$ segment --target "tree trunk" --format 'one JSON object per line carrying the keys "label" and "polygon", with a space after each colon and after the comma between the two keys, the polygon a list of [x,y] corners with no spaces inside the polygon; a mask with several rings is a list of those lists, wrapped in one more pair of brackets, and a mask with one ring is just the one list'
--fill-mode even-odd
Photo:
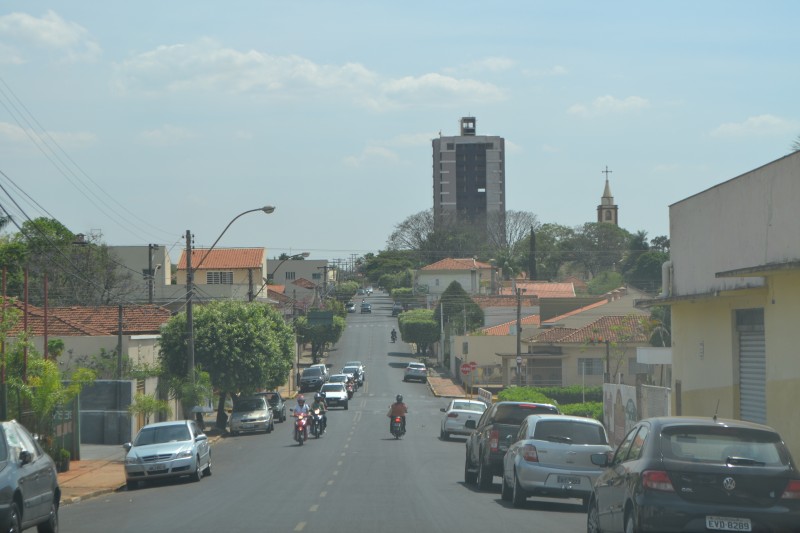
{"label": "tree trunk", "polygon": [[224,392],[220,392],[217,414],[216,424],[217,428],[224,430],[226,426],[227,420],[227,414],[225,411],[225,401],[227,396],[227,392],[222,391]]}

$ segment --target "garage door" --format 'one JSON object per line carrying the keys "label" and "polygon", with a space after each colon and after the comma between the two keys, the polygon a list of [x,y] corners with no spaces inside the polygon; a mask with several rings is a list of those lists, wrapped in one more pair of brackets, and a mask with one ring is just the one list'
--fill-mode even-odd
{"label": "garage door", "polygon": [[766,423],[766,360],[763,315],[763,309],[737,310],[737,329],[739,340],[740,408],[740,417],[744,420],[760,423]]}

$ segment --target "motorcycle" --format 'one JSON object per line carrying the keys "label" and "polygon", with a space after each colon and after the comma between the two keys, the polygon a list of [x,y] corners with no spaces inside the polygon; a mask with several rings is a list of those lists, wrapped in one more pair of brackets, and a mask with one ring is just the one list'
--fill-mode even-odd
{"label": "motorcycle", "polygon": [[354,386],[352,382],[347,382],[346,385],[346,390],[348,398],[348,399],[352,399],[354,392]]}
{"label": "motorcycle", "polygon": [[315,438],[319,438],[323,432],[322,421],[322,416],[321,412],[319,408],[313,410],[311,417],[311,431]]}
{"label": "motorcycle", "polygon": [[308,423],[307,416],[301,413],[297,415],[297,419],[295,422],[294,434],[294,438],[301,447],[307,438],[307,429],[306,427]]}
{"label": "motorcycle", "polygon": [[391,333],[391,342],[394,343],[395,343],[397,339],[397,335],[395,331],[393,330]]}
{"label": "motorcycle", "polygon": [[393,416],[391,424],[391,434],[397,439],[404,435],[405,432],[402,427],[402,417],[398,416]]}

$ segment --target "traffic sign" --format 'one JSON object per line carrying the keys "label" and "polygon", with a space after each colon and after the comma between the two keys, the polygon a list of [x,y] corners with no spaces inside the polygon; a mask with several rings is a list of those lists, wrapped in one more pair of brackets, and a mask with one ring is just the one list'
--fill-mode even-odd
{"label": "traffic sign", "polygon": [[468,374],[472,371],[472,366],[468,363],[464,363],[460,365],[460,370],[463,375],[467,375]]}
{"label": "traffic sign", "polygon": [[521,365],[522,363],[522,357],[518,355],[516,358],[516,363],[517,365]]}
{"label": "traffic sign", "polygon": [[473,371],[477,368],[477,363],[473,361],[472,361],[467,364],[470,366],[470,370]]}

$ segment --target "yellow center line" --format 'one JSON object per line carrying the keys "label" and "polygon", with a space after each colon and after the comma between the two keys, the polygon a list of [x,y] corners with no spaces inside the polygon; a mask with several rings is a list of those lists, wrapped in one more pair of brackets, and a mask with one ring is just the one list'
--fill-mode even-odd
{"label": "yellow center line", "polygon": [[300,522],[295,526],[294,531],[303,531],[306,525],[306,522]]}

